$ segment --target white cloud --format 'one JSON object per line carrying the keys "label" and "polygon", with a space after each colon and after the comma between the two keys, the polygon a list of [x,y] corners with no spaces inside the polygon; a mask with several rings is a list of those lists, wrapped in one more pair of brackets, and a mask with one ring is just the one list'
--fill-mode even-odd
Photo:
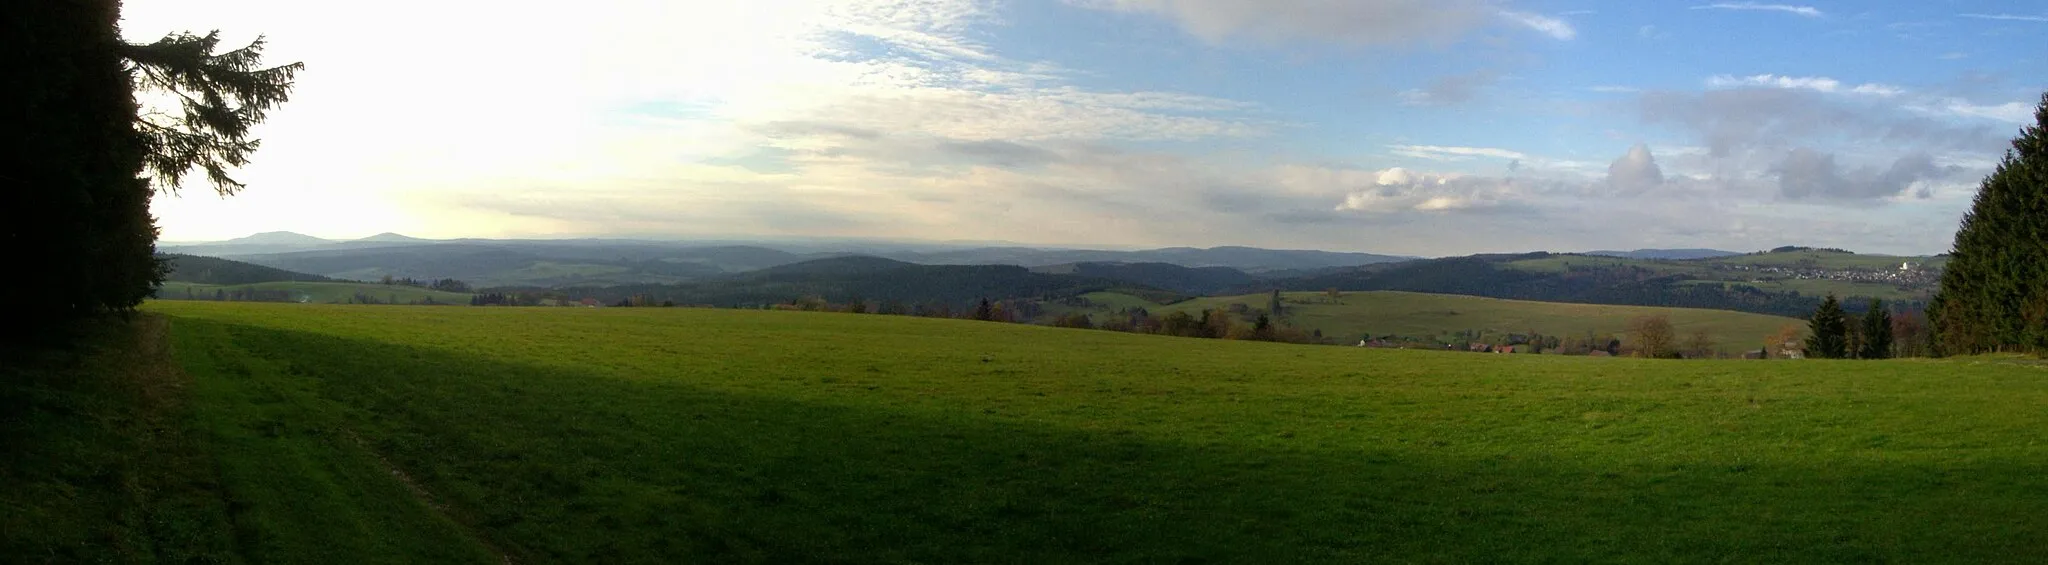
{"label": "white cloud", "polygon": [[1429,106],[1450,106],[1470,101],[1476,98],[1500,78],[1500,73],[1489,69],[1480,69],[1473,72],[1440,76],[1433,79],[1425,88],[1404,90],[1398,94],[1405,105]]}
{"label": "white cloud", "polygon": [[1949,99],[1942,102],[1941,109],[1956,115],[1990,119],[2022,124],[2033,123],[2035,106],[2021,102],[2011,102],[1994,105],[1979,105],[1956,99]]}
{"label": "white cloud", "polygon": [[1514,22],[1559,40],[1573,40],[1576,36],[1576,30],[1571,24],[1559,18],[1524,12],[1504,11],[1500,15]]}
{"label": "white cloud", "polygon": [[1477,157],[1484,157],[1502,159],[1527,159],[1531,157],[1523,153],[1505,149],[1480,147],[1437,146],[1421,145],[1390,145],[1390,153],[1394,155],[1441,161],[1462,161]]}
{"label": "white cloud", "polygon": [[1990,14],[1967,13],[1958,15],[1960,17],[1978,19],[2009,21],[2048,22],[2048,16],[2004,14]]}
{"label": "white cloud", "polygon": [[1609,165],[1607,183],[1612,187],[1624,193],[1640,193],[1663,184],[1665,177],[1647,145],[1639,143],[1632,147],[1627,153]]}
{"label": "white cloud", "polygon": [[[1498,147],[1395,145],[1378,150],[1417,162],[1416,170],[1285,164],[1319,157],[1277,154],[1294,144],[1255,146],[1257,137],[1288,133],[1293,110],[1193,93],[1117,89],[1103,76],[1045,61],[1015,59],[989,37],[1004,24],[983,1],[773,0],[742,2],[603,0],[571,10],[469,0],[421,3],[377,0],[341,5],[224,0],[128,0],[123,28],[137,40],[180,29],[270,33],[270,60],[307,62],[296,97],[258,131],[266,147],[240,175],[252,188],[236,198],[159,198],[156,210],[172,239],[218,239],[281,228],[343,238],[388,230],[437,237],[654,234],[684,236],[787,235],[1001,239],[1051,244],[1209,245],[1238,244],[1438,254],[1515,247],[1586,248],[1620,234],[1682,238],[1734,218],[1751,218],[1771,246],[1789,236],[1751,210],[1701,197],[1716,163],[1657,146],[1664,183],[1654,199],[1618,194],[1606,182],[1618,160],[1561,161]],[[1452,42],[1481,27],[1526,25],[1500,16],[1502,2],[1103,0],[1103,8],[1162,16],[1204,39],[1406,45]],[[1735,122],[1736,132],[1774,139],[1842,128],[1840,115],[1791,106],[1795,128]],[[1477,72],[1440,78],[1419,91],[1436,104],[1485,96],[1498,75]],[[2025,103],[1978,105],[1905,94],[1942,115],[2014,120],[2031,116]],[[1805,86],[1797,92],[1761,88],[1709,92],[1822,98]],[[1856,172],[1877,159],[1844,153],[1842,171]],[[1507,160],[1513,178],[1426,170],[1499,170]],[[1443,214],[1487,214],[1445,230]],[[1702,118],[1669,122],[1697,130],[1723,124]],[[1913,123],[1899,127],[1850,131],[1868,140]],[[1875,103],[1875,98],[1836,96],[1830,102]],[[1860,87],[1835,82],[1834,93],[1854,95]],[[361,29],[379,29],[377,41],[363,42]]]}
{"label": "white cloud", "polygon": [[[912,179],[872,175],[831,176],[847,169],[844,132],[864,131],[963,140],[1182,140],[1263,134],[1273,126],[1243,116],[1261,111],[1255,104],[1176,92],[1095,90],[1077,86],[1057,64],[1006,59],[976,39],[997,20],[975,0],[765,0],[741,3],[604,0],[569,11],[474,1],[419,3],[376,0],[341,6],[311,4],[287,10],[259,1],[135,0],[124,9],[123,31],[136,41],[187,28],[269,33],[268,61],[306,61],[293,99],[257,131],[265,149],[237,176],[251,187],[236,199],[160,198],[155,207],[169,239],[214,239],[279,228],[343,236],[402,230],[424,236],[542,235],[574,226],[540,217],[464,212],[465,200],[432,195],[543,189],[551,202],[632,193],[642,200],[702,203],[706,210],[765,191],[730,187],[774,185],[801,192],[874,196],[917,183]],[[701,163],[756,155],[763,147],[795,152],[770,173]],[[818,124],[826,127],[765,135],[769,124]],[[366,43],[351,30],[380,29],[379,41]],[[902,156],[867,155],[884,164]]]}
{"label": "white cloud", "polygon": [[1729,88],[1752,87],[1813,90],[1828,93],[1844,92],[1878,96],[1894,96],[1904,93],[1903,89],[1890,85],[1871,83],[1857,85],[1844,89],[1842,83],[1836,79],[1825,77],[1799,77],[1768,74],[1760,74],[1741,77],[1729,75],[1717,75],[1709,78],[1706,82],[1710,88]]}
{"label": "white cloud", "polygon": [[1755,11],[1773,11],[1793,14],[1808,17],[1820,17],[1824,15],[1823,11],[1811,6],[1776,4],[1765,4],[1753,2],[1734,2],[1691,6],[1692,10],[1732,10]]}
{"label": "white cloud", "polygon": [[1349,185],[1349,193],[1335,206],[1334,211],[1385,214],[1404,212],[1440,213],[1451,211],[1495,207],[1519,192],[1514,180],[1446,174],[1415,172],[1398,167],[1378,171],[1345,170],[1329,172],[1330,180]]}
{"label": "white cloud", "polygon": [[1736,77],[1729,75],[1717,75],[1707,79],[1707,86],[1715,88],[1750,87],[1795,88],[1814,90],[1824,92],[1834,92],[1841,84],[1834,79],[1823,77],[1796,77],[1762,74],[1743,77]]}
{"label": "white cloud", "polygon": [[1848,91],[1852,93],[1880,96],[1895,96],[1904,93],[1903,89],[1895,86],[1870,83],[1855,86]]}
{"label": "white cloud", "polygon": [[1158,15],[1170,19],[1192,35],[1213,42],[1241,39],[1272,43],[1304,41],[1360,46],[1452,43],[1470,31],[1485,24],[1490,14],[1486,1],[1471,0],[1067,0],[1071,4],[1094,9]]}

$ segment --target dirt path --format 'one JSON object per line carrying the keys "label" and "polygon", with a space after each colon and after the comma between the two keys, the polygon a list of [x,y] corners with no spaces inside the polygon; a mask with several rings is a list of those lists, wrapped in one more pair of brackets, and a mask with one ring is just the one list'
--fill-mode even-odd
{"label": "dirt path", "polygon": [[[176,364],[170,337],[170,320],[163,315],[146,314],[135,320],[135,346],[122,361],[134,372],[146,405],[152,408],[145,416],[149,423],[152,439],[162,443],[177,442],[184,451],[164,450],[189,456],[202,456],[195,445],[181,435],[172,419],[175,406],[179,406],[189,399],[187,395],[190,378]],[[512,556],[471,525],[450,513],[446,505],[352,430],[342,428],[341,435],[357,448],[372,456],[380,467],[401,484],[420,502],[508,565],[516,563]]]}
{"label": "dirt path", "polygon": [[412,493],[415,498],[445,519],[454,524],[466,535],[499,557],[502,563],[509,565],[516,563],[510,554],[491,542],[489,538],[466,522],[449,513],[449,507],[421,485],[407,473],[377,451],[366,441],[351,430],[345,428],[341,430],[343,436],[377,460],[378,464]]}

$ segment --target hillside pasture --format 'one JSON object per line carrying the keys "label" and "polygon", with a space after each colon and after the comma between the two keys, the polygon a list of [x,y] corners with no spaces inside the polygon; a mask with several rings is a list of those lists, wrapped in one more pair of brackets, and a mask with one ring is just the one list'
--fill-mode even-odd
{"label": "hillside pasture", "polygon": [[[1537,302],[1453,295],[1384,291],[1344,292],[1335,300],[1323,293],[1283,293],[1284,323],[1306,330],[1314,329],[1336,339],[1355,341],[1366,335],[1441,336],[1468,330],[1494,335],[1535,333],[1571,337],[1624,335],[1633,319],[1645,316],[1666,316],[1682,339],[1705,330],[1720,351],[1733,352],[1760,347],[1765,337],[1788,325],[1804,325],[1801,320],[1758,314],[1717,310]],[[1267,307],[1268,294],[1200,298],[1166,307],[1159,312],[1181,311],[1196,314],[1205,309],[1224,309],[1236,302],[1258,311]]]}
{"label": "hillside pasture", "polygon": [[[821,313],[680,309],[385,308],[155,301],[147,309],[169,317],[177,362],[194,380],[196,418],[219,444],[221,486],[240,506],[242,535],[260,560],[598,562],[833,563],[1886,562],[2040,563],[2048,552],[2048,445],[2032,440],[2048,423],[2048,380],[2038,367],[1996,361],[1673,361],[1482,355],[1189,339],[954,320]],[[371,478],[416,486],[412,501]],[[405,554],[422,546],[443,550],[433,557]],[[405,544],[363,544],[386,535]]]}
{"label": "hillside pasture", "polygon": [[1748,254],[1701,260],[1701,263],[1766,267],[1831,269],[1861,269],[1872,270],[1897,269],[1904,263],[1910,262],[1930,268],[1937,268],[1946,262],[1946,257],[1902,256],[1846,253],[1836,251],[1801,250],[1793,251]]}

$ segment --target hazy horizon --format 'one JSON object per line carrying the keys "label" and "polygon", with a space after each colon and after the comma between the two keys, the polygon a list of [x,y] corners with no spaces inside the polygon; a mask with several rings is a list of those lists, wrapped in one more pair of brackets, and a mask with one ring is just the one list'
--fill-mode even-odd
{"label": "hazy horizon", "polygon": [[173,31],[222,29],[229,44],[267,35],[266,61],[307,63],[291,100],[256,131],[264,147],[237,175],[249,189],[225,200],[198,186],[154,205],[165,241],[217,241],[270,230],[349,238],[389,231],[424,238],[839,238],[1127,248],[1240,246],[1438,256],[1517,250],[1706,248],[1742,251],[1797,244],[1903,256],[1944,253],[1977,185],[2039,102],[2048,61],[2039,55],[2048,14],[2015,0],[1914,4],[1708,2],[1633,4],[1554,0],[1294,2],[1124,0],[998,1],[769,0],[739,3],[612,0],[561,8],[542,3],[282,5],[249,1],[129,0],[122,25],[127,38],[147,41]]}
{"label": "hazy horizon", "polygon": [[[1169,248],[1192,248],[1245,247],[1278,251],[1308,251],[1430,258],[1453,257],[1480,254],[1513,254],[1537,252],[1567,253],[1606,252],[1710,250],[1737,253],[1756,253],[1784,246],[1821,247],[1791,243],[1755,249],[1692,247],[1622,247],[1567,249],[1489,249],[1454,255],[1427,255],[1391,252],[1374,249],[1353,249],[1224,245],[1206,246],[1169,245],[1157,246],[1124,246],[1096,243],[1050,244],[994,240],[930,240],[816,236],[757,236],[735,235],[698,237],[681,237],[656,234],[568,235],[522,237],[477,237],[421,238],[406,234],[391,232],[343,237],[329,237],[288,230],[275,230],[216,240],[163,240],[158,244],[165,247],[206,246],[251,237],[275,234],[289,234],[316,238],[333,243],[360,241],[383,235],[395,235],[431,242],[471,240],[524,241],[595,241],[606,240],[662,243],[780,244],[826,248],[838,244],[851,246],[864,245],[966,249],[980,247],[1005,247],[1099,251],[1145,251]],[[1943,255],[1947,250],[1930,253],[1886,253],[1849,248],[1843,250],[1862,255],[1903,256],[1910,257]]]}

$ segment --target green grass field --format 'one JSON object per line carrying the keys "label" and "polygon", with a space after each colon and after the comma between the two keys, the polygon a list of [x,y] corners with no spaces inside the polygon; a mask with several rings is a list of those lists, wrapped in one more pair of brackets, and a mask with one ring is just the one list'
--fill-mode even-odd
{"label": "green grass field", "polygon": [[280,290],[289,292],[296,301],[323,304],[345,304],[358,292],[381,302],[395,301],[400,304],[422,303],[430,299],[435,303],[467,305],[472,295],[464,293],[444,292],[409,286],[342,282],[270,282],[239,285],[215,285],[177,282],[165,282],[156,295],[168,300],[182,300],[188,295],[200,300],[209,300],[218,291],[233,292],[237,290]]}
{"label": "green grass field", "polygon": [[190,426],[205,438],[232,533],[216,550],[251,562],[1173,563],[1539,562],[2041,562],[2048,554],[2048,445],[2036,439],[2048,421],[2048,372],[2016,361],[1674,361],[1483,355],[1186,339],[967,321],[819,313],[676,309],[392,308],[158,301],[146,309],[169,319],[171,353],[190,379]]}
{"label": "green grass field", "polygon": [[[1354,341],[1369,332],[1375,335],[1395,334],[1405,336],[1444,335],[1469,329],[1493,335],[1535,332],[1547,335],[1582,337],[1587,334],[1624,336],[1631,320],[1643,315],[1667,316],[1682,339],[1704,329],[1720,350],[1733,352],[1760,347],[1764,338],[1789,324],[1804,325],[1800,320],[1759,314],[1717,310],[1578,304],[1508,300],[1455,295],[1380,291],[1372,292],[1345,292],[1335,301],[1321,293],[1283,293],[1288,323],[1304,329],[1319,329],[1327,336]],[[1158,313],[1184,311],[1194,314],[1204,309],[1227,308],[1231,303],[1242,303],[1253,309],[1265,309],[1268,297],[1262,294],[1225,297],[1205,297],[1153,310]]]}

